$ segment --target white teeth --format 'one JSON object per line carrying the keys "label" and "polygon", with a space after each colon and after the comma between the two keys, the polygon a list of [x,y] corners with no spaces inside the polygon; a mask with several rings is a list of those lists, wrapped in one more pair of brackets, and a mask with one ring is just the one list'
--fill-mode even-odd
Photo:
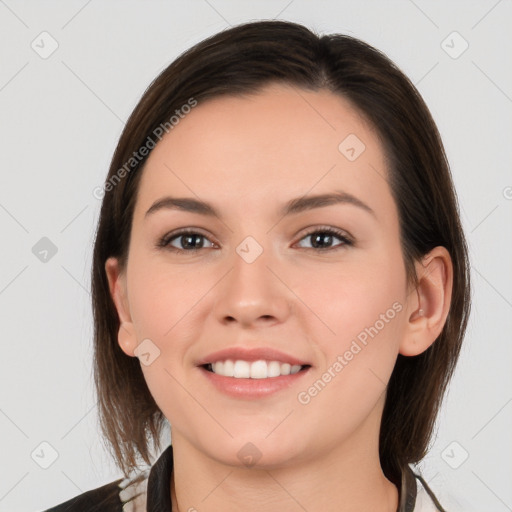
{"label": "white teeth", "polygon": [[[233,377],[234,373],[234,365],[233,361],[229,360],[225,360],[227,361],[224,361],[224,365],[223,368],[221,367],[222,374],[225,376]],[[213,370],[217,373],[221,373],[215,370]]]}
{"label": "white teeth", "polygon": [[280,375],[281,367],[280,363],[277,361],[272,361],[268,363],[268,377],[276,377]]}
{"label": "white teeth", "polygon": [[[212,365],[212,370],[216,373],[220,374],[224,374],[224,362],[220,361],[219,361]],[[231,370],[231,375],[232,373],[232,368]]]}
{"label": "white teeth", "polygon": [[293,374],[297,373],[301,369],[301,365],[293,365],[292,367],[291,365],[290,373]]}
{"label": "white teeth", "polygon": [[287,375],[294,374],[300,371],[302,367],[301,365],[291,365],[288,363],[281,363],[278,361],[270,361],[260,360],[252,362],[241,360],[234,361],[229,359],[224,361],[218,361],[210,365],[213,372],[219,375],[227,377],[260,379],[276,377],[283,375]]}
{"label": "white teeth", "polygon": [[254,379],[260,379],[267,378],[268,374],[268,366],[266,362],[267,361],[261,360],[260,361],[256,361],[251,364],[250,367],[250,377]]}
{"label": "white teeth", "polygon": [[281,365],[281,374],[284,375],[289,375],[291,370],[291,365],[287,363],[285,363]]}
{"label": "white teeth", "polygon": [[237,360],[234,364],[234,375],[232,375],[236,378],[249,378],[250,376],[250,365],[247,361]]}

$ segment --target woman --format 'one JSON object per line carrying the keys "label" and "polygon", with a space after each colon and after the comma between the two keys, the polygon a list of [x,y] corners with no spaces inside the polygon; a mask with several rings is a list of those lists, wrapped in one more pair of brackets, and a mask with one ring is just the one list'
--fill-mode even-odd
{"label": "woman", "polygon": [[[183,54],[157,77],[144,94],[124,128],[107,177],[94,250],[92,274],[95,333],[95,375],[102,429],[125,478],[85,493],[50,510],[221,511],[412,511],[444,509],[424,480],[408,466],[424,458],[444,392],[457,361],[469,314],[469,276],[466,246],[450,172],[437,128],[417,90],[386,56],[361,41],[344,35],[318,36],[301,25],[277,20],[242,24],[208,38]],[[160,450],[159,435],[168,420],[172,441],[149,470],[130,477],[141,459],[151,465],[151,446]]]}

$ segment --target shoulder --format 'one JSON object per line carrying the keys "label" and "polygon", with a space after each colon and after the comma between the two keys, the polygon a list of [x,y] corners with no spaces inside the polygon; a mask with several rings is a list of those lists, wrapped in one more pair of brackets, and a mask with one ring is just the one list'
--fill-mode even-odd
{"label": "shoulder", "polygon": [[402,469],[399,506],[397,512],[446,512],[436,496],[419,471],[414,469],[411,465],[405,465]]}
{"label": "shoulder", "polygon": [[69,500],[44,511],[45,512],[76,512],[80,511],[97,512],[122,512],[122,505],[119,494],[120,490],[119,484],[124,480],[120,479],[83,493]]}
{"label": "shoulder", "polygon": [[[151,499],[155,502],[169,504],[161,510],[170,510],[170,475],[173,466],[172,445],[169,445],[152,467],[144,469],[139,469],[126,478],[122,478],[83,493],[69,500],[42,512],[146,512],[146,506]],[[147,490],[152,476],[152,492]]]}
{"label": "shoulder", "polygon": [[42,512],[145,512],[146,496],[148,476],[148,472],[142,472],[131,478],[120,479],[83,493],[69,500]]}
{"label": "shoulder", "polygon": [[416,499],[414,508],[414,512],[446,512],[439,500],[422,476],[419,473],[413,472],[415,479],[417,488]]}

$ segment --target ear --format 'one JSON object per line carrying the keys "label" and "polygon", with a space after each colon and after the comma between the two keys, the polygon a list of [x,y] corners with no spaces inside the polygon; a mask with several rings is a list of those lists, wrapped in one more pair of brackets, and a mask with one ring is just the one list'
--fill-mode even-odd
{"label": "ear", "polygon": [[120,270],[119,263],[117,258],[111,257],[106,260],[105,269],[109,284],[110,293],[115,304],[119,316],[120,324],[118,335],[118,344],[125,353],[130,356],[135,357],[134,351],[137,346],[137,341],[134,326],[130,314],[127,294],[126,277],[125,273]]}
{"label": "ear", "polygon": [[407,307],[408,322],[405,335],[400,344],[399,353],[405,356],[415,356],[427,350],[434,342],[443,330],[450,307],[453,282],[453,268],[451,258],[446,248],[439,246],[430,251],[421,261],[415,263],[418,280],[418,286],[409,295]]}

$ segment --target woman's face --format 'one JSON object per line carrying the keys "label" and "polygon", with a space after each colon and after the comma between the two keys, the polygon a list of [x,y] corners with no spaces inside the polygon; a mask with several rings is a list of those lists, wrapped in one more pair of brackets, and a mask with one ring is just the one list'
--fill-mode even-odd
{"label": "woman's face", "polygon": [[[363,443],[376,446],[386,387],[405,333],[412,300],[407,284],[399,237],[399,219],[387,180],[388,175],[382,146],[375,132],[344,99],[327,91],[312,92],[274,84],[253,95],[242,98],[224,97],[197,104],[155,147],[145,165],[135,206],[127,268],[118,283],[124,306],[119,342],[126,354],[140,356],[143,373],[153,397],[171,425],[173,441],[186,444],[212,459],[231,464],[285,465]],[[200,365],[214,352],[231,348],[276,350],[285,354],[252,354],[258,359],[308,363],[306,368],[293,375],[248,380],[213,374]],[[286,371],[286,366],[248,362],[234,364],[238,376],[247,370]],[[189,199],[178,207],[150,208],[166,197]],[[208,203],[217,215],[206,214],[206,208],[188,208],[196,202]],[[115,260],[107,261],[109,276],[115,280]],[[339,199],[313,200],[316,196],[335,195]],[[228,359],[244,361],[243,351]],[[178,236],[183,228],[197,234]]]}

